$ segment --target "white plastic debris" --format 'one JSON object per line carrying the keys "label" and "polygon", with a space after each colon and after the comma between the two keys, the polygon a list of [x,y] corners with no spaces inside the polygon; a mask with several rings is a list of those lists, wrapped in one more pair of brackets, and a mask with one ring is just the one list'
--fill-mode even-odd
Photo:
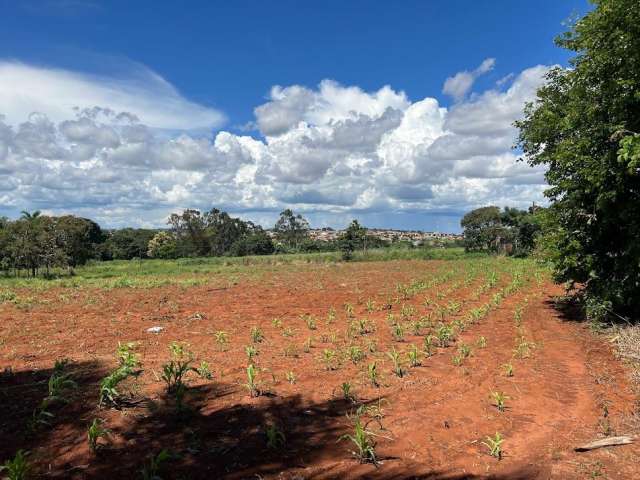
{"label": "white plastic debris", "polygon": [[147,329],[147,332],[150,333],[157,333],[155,334],[162,332],[164,329],[164,327],[159,326],[155,326]]}

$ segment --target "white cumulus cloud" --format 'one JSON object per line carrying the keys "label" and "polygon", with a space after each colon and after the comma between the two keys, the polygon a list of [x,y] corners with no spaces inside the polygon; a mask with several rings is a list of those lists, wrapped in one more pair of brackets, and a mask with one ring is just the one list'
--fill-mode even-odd
{"label": "white cumulus cloud", "polygon": [[[221,113],[184,101],[170,85],[163,89],[175,93],[181,114],[170,122],[161,100],[96,97],[106,83],[73,74],[54,75],[58,90],[70,92],[81,78],[91,95],[78,95],[73,102],[45,103],[42,111],[31,112],[0,101],[0,147],[0,212],[7,213],[33,208],[59,213],[72,212],[95,218],[105,225],[163,225],[168,213],[183,208],[220,208],[269,223],[282,208],[290,207],[320,221],[336,226],[350,217],[363,215],[381,223],[399,213],[414,215],[437,212],[459,213],[486,204],[520,206],[543,201],[544,171],[517,162],[512,147],[516,133],[511,123],[521,117],[524,103],[533,99],[549,67],[535,66],[515,75],[509,88],[484,91],[445,109],[434,97],[410,100],[405,93],[386,86],[371,92],[325,79],[315,88],[298,85],[273,88],[267,101],[255,108],[255,119],[263,136],[258,138],[220,130],[213,138],[187,131],[220,121]],[[475,70],[476,75],[493,68],[492,58]],[[163,128],[186,130],[168,135]],[[76,103],[86,97],[87,105]],[[81,107],[73,112],[70,105]]]}

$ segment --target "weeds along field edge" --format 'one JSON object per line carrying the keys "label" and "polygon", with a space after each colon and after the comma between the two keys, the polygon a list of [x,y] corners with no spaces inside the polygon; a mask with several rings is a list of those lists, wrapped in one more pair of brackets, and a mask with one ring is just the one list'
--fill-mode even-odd
{"label": "weeds along field edge", "polygon": [[[263,275],[272,273],[282,266],[302,269],[316,265],[328,265],[341,263],[340,252],[324,252],[322,253],[291,254],[237,257],[201,257],[170,260],[147,259],[141,260],[119,260],[104,262],[93,262],[75,269],[71,275],[65,270],[52,273],[52,277],[47,279],[40,277],[35,278],[8,276],[0,276],[0,304],[7,302],[21,303],[20,297],[17,292],[28,293],[35,293],[57,288],[97,288],[101,289],[134,288],[156,288],[168,286],[176,286],[185,288],[203,285],[230,285],[242,278],[258,278]],[[351,262],[379,262],[399,260],[457,260],[487,258],[487,254],[467,253],[461,248],[435,249],[420,249],[376,249],[365,252],[357,252]]]}

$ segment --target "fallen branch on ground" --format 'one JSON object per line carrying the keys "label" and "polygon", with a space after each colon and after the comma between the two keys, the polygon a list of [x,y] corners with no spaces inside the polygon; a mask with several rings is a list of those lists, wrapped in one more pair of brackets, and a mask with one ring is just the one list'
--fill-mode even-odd
{"label": "fallen branch on ground", "polygon": [[592,450],[604,447],[631,444],[635,439],[634,437],[627,435],[622,435],[624,436],[609,437],[602,439],[596,440],[587,444],[574,448],[574,451],[579,452],[583,452]]}

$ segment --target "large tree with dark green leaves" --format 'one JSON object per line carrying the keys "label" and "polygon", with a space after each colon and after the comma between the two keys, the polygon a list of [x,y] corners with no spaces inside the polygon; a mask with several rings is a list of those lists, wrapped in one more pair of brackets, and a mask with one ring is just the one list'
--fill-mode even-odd
{"label": "large tree with dark green leaves", "polygon": [[307,220],[299,214],[296,215],[291,209],[286,209],[280,213],[280,216],[274,227],[274,232],[276,233],[277,239],[290,248],[295,250],[299,250],[301,245],[309,236],[309,224]]}
{"label": "large tree with dark green leaves", "polygon": [[354,251],[358,249],[366,250],[367,240],[367,229],[360,225],[358,221],[354,219],[338,238],[338,245],[342,254],[343,260],[351,260],[353,256]]}
{"label": "large tree with dark green leaves", "polygon": [[570,68],[553,68],[548,75],[546,84],[538,90],[536,101],[526,107],[524,119],[515,124],[520,130],[518,145],[524,153],[523,158],[532,165],[547,166],[546,178],[550,188],[545,192],[551,202],[549,214],[553,221],[546,237],[546,245],[552,244],[551,257],[554,263],[556,280],[581,284],[591,305],[599,305],[610,311],[631,313],[640,311],[640,163],[640,2],[636,0],[596,0],[594,9],[579,20],[564,34],[556,40],[558,45],[575,52]]}
{"label": "large tree with dark green leaves", "polygon": [[490,251],[497,252],[500,248],[503,240],[507,234],[507,230],[502,224],[502,219],[499,207],[493,206],[488,206],[473,210],[464,215],[461,221],[461,225],[464,230],[464,243],[466,251]]}
{"label": "large tree with dark green leaves", "polygon": [[110,232],[102,249],[102,253],[103,259],[128,260],[135,258],[147,258],[148,243],[156,234],[158,230],[144,229],[124,228],[116,230]]}

